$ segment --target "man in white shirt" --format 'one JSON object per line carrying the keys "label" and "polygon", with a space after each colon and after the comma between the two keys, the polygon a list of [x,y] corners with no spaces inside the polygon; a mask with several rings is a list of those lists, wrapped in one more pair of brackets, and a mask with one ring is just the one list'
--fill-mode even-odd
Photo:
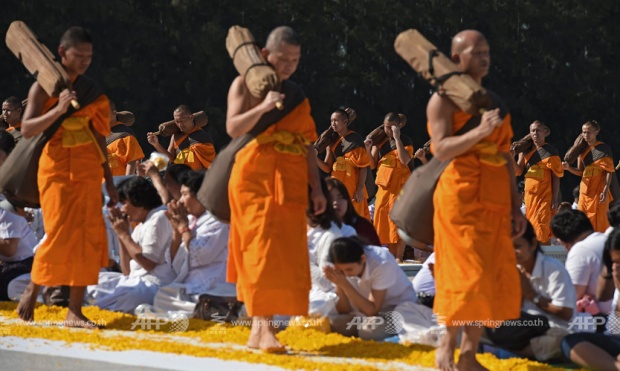
{"label": "man in white shirt", "polygon": [[[563,246],[569,251],[565,265],[576,291],[578,303],[581,299],[597,301],[597,281],[602,269],[602,256],[607,236],[602,233],[594,232],[591,222],[583,212],[576,210],[567,210],[557,214],[552,218],[551,227],[553,233],[560,241]],[[601,313],[608,313],[611,306],[610,301],[597,303]],[[589,312],[594,311],[590,308]],[[578,312],[580,307],[578,304]]]}

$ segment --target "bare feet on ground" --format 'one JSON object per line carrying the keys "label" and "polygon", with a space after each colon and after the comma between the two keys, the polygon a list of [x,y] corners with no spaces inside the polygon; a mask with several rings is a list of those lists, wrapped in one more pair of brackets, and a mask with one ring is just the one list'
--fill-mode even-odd
{"label": "bare feet on ground", "polygon": [[65,327],[81,328],[88,329],[101,329],[105,326],[100,326],[90,320],[81,313],[82,312],[75,313],[71,310],[69,310],[65,319],[64,324]]}
{"label": "bare feet on ground", "polygon": [[481,365],[477,360],[474,354],[468,356],[464,355],[460,356],[457,365],[457,370],[462,371],[488,371],[488,369]]}
{"label": "bare feet on ground", "polygon": [[454,350],[448,347],[444,346],[439,346],[436,351],[436,357],[435,364],[438,369],[442,371],[455,371],[457,370],[456,366],[454,362]]}
{"label": "bare feet on ground", "polygon": [[34,310],[37,299],[38,292],[40,287],[31,282],[30,282],[27,287],[20,300],[17,309],[17,311],[19,318],[25,321],[34,321]]}

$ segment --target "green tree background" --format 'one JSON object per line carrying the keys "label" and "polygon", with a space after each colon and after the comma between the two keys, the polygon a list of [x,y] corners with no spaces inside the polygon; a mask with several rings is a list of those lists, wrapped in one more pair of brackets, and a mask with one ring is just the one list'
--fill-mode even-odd
{"label": "green tree background", "polygon": [[[620,2],[600,0],[583,1],[571,0],[495,0],[483,1],[461,0],[269,0],[126,0],[82,1],[4,0],[0,20],[0,30],[6,30],[13,20],[22,19],[54,53],[63,30],[73,25],[81,25],[90,30],[94,39],[95,56],[88,74],[99,82],[119,109],[133,111],[138,119],[134,127],[146,154],[153,150],[146,140],[146,132],[156,130],[157,124],[172,119],[172,110],[181,103],[189,104],[195,111],[205,110],[210,118],[208,127],[218,150],[230,140],[225,131],[226,99],[228,88],[236,73],[225,48],[225,40],[229,26],[238,24],[249,28],[261,45],[272,27],[285,24],[294,27],[302,38],[302,61],[293,79],[301,84],[310,99],[319,133],[328,127],[330,113],[339,106],[351,106],[359,113],[353,128],[364,135],[380,124],[385,113],[392,111],[405,113],[410,119],[404,133],[412,137],[417,148],[427,140],[425,109],[431,89],[394,51],[393,43],[397,34],[409,28],[417,28],[446,54],[449,50],[450,37],[461,29],[474,28],[486,34],[492,48],[492,69],[484,84],[501,95],[511,109],[516,140],[527,133],[529,124],[536,118],[545,122],[553,129],[548,141],[556,145],[562,154],[568,149],[585,121],[595,119],[603,126],[599,137],[616,149],[620,143],[618,96],[619,70],[613,62],[620,45],[620,28],[614,25],[619,16]],[[24,99],[33,80],[5,46],[0,49],[3,73],[0,77],[0,97],[17,96]],[[568,173],[562,181],[564,200],[571,200],[570,191],[579,182],[577,177]]]}

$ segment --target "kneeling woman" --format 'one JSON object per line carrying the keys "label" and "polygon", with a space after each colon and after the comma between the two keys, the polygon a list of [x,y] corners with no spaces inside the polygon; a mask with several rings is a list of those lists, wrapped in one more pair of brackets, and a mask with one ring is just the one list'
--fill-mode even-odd
{"label": "kneeling woman", "polygon": [[334,265],[324,267],[324,276],[336,286],[336,292],[339,298],[336,308],[340,315],[332,319],[332,329],[345,335],[356,336],[365,339],[381,340],[396,334],[394,330],[403,324],[389,323],[395,319],[391,312],[398,306],[405,303],[415,303],[416,295],[411,283],[405,274],[399,267],[391,253],[386,249],[374,246],[364,246],[362,242],[355,238],[342,237],[335,240],[331,243],[328,260]]}

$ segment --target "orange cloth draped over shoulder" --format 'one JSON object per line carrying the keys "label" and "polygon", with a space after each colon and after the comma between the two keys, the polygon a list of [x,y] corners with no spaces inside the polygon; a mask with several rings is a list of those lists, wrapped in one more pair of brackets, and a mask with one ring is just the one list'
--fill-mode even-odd
{"label": "orange cloth draped over shoulder", "polygon": [[[465,153],[453,159],[441,175],[433,198],[434,206],[434,245],[436,256],[435,270],[436,292],[434,311],[447,326],[463,327],[461,320],[498,321],[518,318],[520,314],[521,298],[520,278],[516,266],[516,260],[511,235],[511,178],[506,165],[506,159],[499,153],[508,153],[513,135],[510,115],[506,115],[502,125],[494,130],[489,136]],[[470,118],[469,114],[459,111],[453,115],[453,133],[460,129]]]}
{"label": "orange cloth draped over shoulder", "polygon": [[[398,154],[398,150],[393,150],[381,158],[377,169],[376,182],[378,189],[375,198],[374,226],[382,244],[390,244],[397,243],[400,239],[398,232],[398,228],[390,218],[389,215],[396,199],[411,173],[407,165],[403,165],[399,159]],[[414,149],[412,145],[406,145],[405,149],[413,158]]]}
{"label": "orange cloth draped over shoulder", "polygon": [[176,158],[174,159],[174,163],[181,164],[185,164],[189,166],[194,170],[201,170],[210,168],[211,164],[214,160],[216,156],[215,146],[211,143],[201,143],[190,140],[191,144],[183,149],[179,149],[184,140],[191,134],[199,131],[203,131],[203,129],[199,127],[195,127],[190,134],[184,136],[178,140],[175,141],[174,147],[177,151]]}
{"label": "orange cloth draped over shoulder", "polygon": [[549,244],[551,235],[550,224],[551,219],[555,212],[551,209],[553,197],[552,186],[552,175],[559,178],[563,177],[564,173],[561,160],[557,153],[556,149],[547,144],[543,145],[552,155],[543,159],[537,155],[536,157],[539,161],[534,162],[534,156],[539,152],[535,149],[526,155],[525,160],[529,167],[527,171],[524,175],[525,179],[525,197],[526,217],[531,223],[534,228],[537,238],[542,244]]}
{"label": "orange cloth draped over shoulder", "polygon": [[[363,202],[355,202],[354,197],[358,184],[360,176],[360,168],[362,168],[370,166],[370,158],[363,144],[360,147],[356,148],[336,158],[332,168],[331,176],[343,182],[347,189],[352,200],[352,203],[357,214],[371,221],[368,206],[368,193],[364,184],[364,198]],[[337,142],[330,147],[332,151],[341,143],[343,136]],[[349,131],[347,135],[355,132]]]}
{"label": "orange cloth draped over shoulder", "polygon": [[[600,196],[606,184],[606,173],[611,173],[615,172],[613,161],[611,157],[607,156],[596,160],[590,164],[585,166],[580,185],[580,192],[578,204],[578,209],[586,214],[592,224],[595,231],[600,232],[604,232],[609,226],[607,215],[609,208],[609,204],[612,199],[611,193],[608,189],[606,198],[604,202],[600,203]],[[592,146],[579,157],[583,161],[591,150],[604,142],[597,141],[594,146]]]}
{"label": "orange cloth draped over shoulder", "polygon": [[306,233],[306,210],[308,206],[308,189],[307,146],[317,139],[315,125],[310,113],[310,104],[306,98],[285,117],[271,126],[237,153],[229,182],[229,192],[231,219],[227,281],[237,284],[237,298],[245,303],[249,316],[292,315],[307,315],[311,285]]}
{"label": "orange cloth draped over shoulder", "polygon": [[[73,286],[85,286],[98,283],[99,268],[109,266],[106,231],[102,211],[102,180],[104,176],[102,154],[88,127],[89,122],[95,130],[105,137],[110,134],[110,108],[108,98],[102,95],[93,102],[83,107],[65,120],[44,148],[39,162],[38,177],[38,185],[44,225],[46,236],[36,252],[31,274],[33,283],[46,286],[68,285]],[[44,112],[48,111],[59,99],[52,98],[45,104]]]}
{"label": "orange cloth draped over shoulder", "polygon": [[[108,162],[113,176],[122,176],[126,175],[127,164],[137,160],[141,160],[145,156],[141,147],[135,136],[129,135],[119,139],[109,144],[107,147]],[[112,126],[115,126],[122,123],[118,122]]]}
{"label": "orange cloth draped over shoulder", "polygon": [[7,132],[11,132],[17,129],[20,129],[22,124],[22,123],[20,120],[16,125],[12,126],[9,126],[6,130]]}

